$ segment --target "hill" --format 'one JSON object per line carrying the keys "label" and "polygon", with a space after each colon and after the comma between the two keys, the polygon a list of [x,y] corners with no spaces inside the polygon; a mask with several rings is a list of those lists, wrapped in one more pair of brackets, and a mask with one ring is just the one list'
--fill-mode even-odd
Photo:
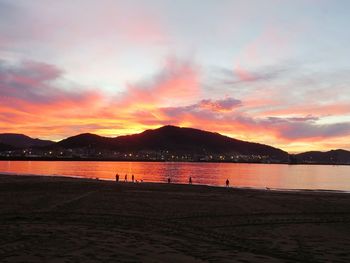
{"label": "hill", "polygon": [[0,143],[0,152],[3,151],[9,151],[14,149],[15,148],[11,146],[6,144]]}
{"label": "hill", "polygon": [[306,163],[310,164],[314,163],[321,164],[350,164],[350,151],[342,150],[343,149],[339,149],[337,150],[333,150],[325,152],[318,151],[314,151],[306,152],[294,155],[293,158],[295,163]]}
{"label": "hill", "polygon": [[104,149],[109,149],[113,148],[113,143],[114,139],[113,138],[105,137],[89,133],[85,133],[81,134],[64,139],[52,146],[55,148],[57,148],[61,147],[67,149],[84,148],[89,147],[87,148]]}
{"label": "hill", "polygon": [[[297,164],[350,164],[350,151],[343,150],[339,149],[326,152],[314,151],[290,155],[286,152],[277,148],[262,144],[239,140],[213,132],[190,128],[184,128],[168,125],[157,129],[147,130],[138,134],[120,136],[113,138],[87,133],[69,137],[56,143],[51,141],[34,139],[22,134],[0,134],[0,152],[4,151],[28,148],[35,148],[36,150],[28,153],[30,158],[38,159],[42,158],[71,159],[122,160],[155,160],[160,161],[164,160],[173,161],[213,161],[246,162],[260,162],[267,163],[271,162]],[[12,155],[5,158],[28,158],[20,151],[14,151]]]}
{"label": "hill", "polygon": [[28,136],[22,134],[8,133],[2,133],[4,134],[0,134],[0,143],[10,146],[14,148],[24,148],[39,147],[43,147],[48,146],[53,144],[54,142],[47,140],[35,139]]}
{"label": "hill", "polygon": [[159,151],[167,151],[175,153],[200,154],[202,155],[209,154],[230,154],[253,155],[261,155],[268,156],[273,159],[287,161],[288,159],[288,153],[276,148],[266,145],[248,142],[235,139],[215,133],[191,128],[182,128],[174,126],[165,126],[160,128],[152,130],[147,130],[139,134],[121,136],[114,138],[109,138],[91,134],[83,134],[67,138],[55,144],[55,148],[60,147],[67,149],[84,148],[108,149],[121,152]]}

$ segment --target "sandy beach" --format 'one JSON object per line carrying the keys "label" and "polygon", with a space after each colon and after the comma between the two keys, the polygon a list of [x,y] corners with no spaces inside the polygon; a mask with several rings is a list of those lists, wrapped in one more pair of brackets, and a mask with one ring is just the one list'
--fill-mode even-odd
{"label": "sandy beach", "polygon": [[212,187],[205,186],[146,183],[118,183],[107,181],[58,177],[20,176],[0,175],[0,262],[7,262],[350,262],[350,194],[334,192],[324,192],[308,191],[290,192]]}

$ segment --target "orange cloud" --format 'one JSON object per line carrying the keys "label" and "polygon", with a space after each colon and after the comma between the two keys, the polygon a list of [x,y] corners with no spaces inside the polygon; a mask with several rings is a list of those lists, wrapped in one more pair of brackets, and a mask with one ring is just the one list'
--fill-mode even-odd
{"label": "orange cloud", "polygon": [[161,72],[152,78],[146,81],[142,81],[135,84],[128,84],[123,96],[118,101],[117,106],[132,108],[151,107],[154,105],[165,105],[182,102],[186,102],[196,99],[200,94],[200,88],[197,70],[194,65],[188,62],[183,62],[176,59],[168,59],[165,64]]}

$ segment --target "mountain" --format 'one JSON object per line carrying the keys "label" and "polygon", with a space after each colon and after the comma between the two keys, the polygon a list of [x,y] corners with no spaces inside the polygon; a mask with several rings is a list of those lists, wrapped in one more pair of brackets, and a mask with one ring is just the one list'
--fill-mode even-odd
{"label": "mountain", "polygon": [[[172,158],[183,160],[183,156],[190,156],[188,160],[226,161],[251,162],[278,162],[294,164],[350,164],[350,151],[343,150],[339,149],[326,152],[314,151],[291,155],[284,151],[267,145],[239,140],[225,136],[220,134],[192,128],[182,128],[174,126],[164,126],[160,128],[152,130],[147,130],[141,133],[137,134],[121,136],[113,138],[86,133],[66,138],[57,143],[50,141],[31,138],[25,135],[19,134],[0,134],[0,152],[24,148],[44,148],[33,154],[41,155],[46,158],[49,151],[54,150],[54,157],[80,158],[82,156],[94,158],[98,155],[98,158],[124,159],[128,156],[127,160],[173,160]],[[139,159],[132,157],[133,155],[125,155],[127,153],[136,153]]]}
{"label": "mountain", "polygon": [[14,149],[15,148],[11,146],[6,144],[0,143],[0,152],[3,151],[9,151]]}
{"label": "mountain", "polygon": [[39,147],[43,147],[48,146],[53,144],[54,142],[47,140],[34,139],[28,136],[22,134],[6,133],[2,133],[4,134],[0,134],[0,143],[3,144],[10,146],[14,148],[24,148]]}
{"label": "mountain", "polygon": [[57,148],[61,147],[67,149],[82,148],[86,147],[98,149],[109,149],[113,148],[113,143],[115,139],[114,138],[104,137],[97,135],[89,133],[84,133],[82,134],[81,134],[64,139],[54,145],[52,145],[56,148]]}
{"label": "mountain", "polygon": [[152,130],[147,130],[139,134],[121,136],[114,138],[109,138],[91,134],[82,134],[65,139],[55,144],[55,147],[61,147],[67,149],[90,147],[98,149],[108,149],[123,152],[146,151],[167,151],[179,153],[198,154],[230,154],[255,155],[262,155],[269,156],[274,159],[288,161],[288,153],[276,148],[266,145],[248,142],[235,139],[215,133],[191,128],[182,128],[174,126],[165,126],[160,128]]}
{"label": "mountain", "polygon": [[317,151],[313,151],[297,154],[293,156],[293,159],[295,163],[307,163],[328,164],[350,164],[350,151],[348,151],[339,149],[337,150],[333,150],[325,152]]}

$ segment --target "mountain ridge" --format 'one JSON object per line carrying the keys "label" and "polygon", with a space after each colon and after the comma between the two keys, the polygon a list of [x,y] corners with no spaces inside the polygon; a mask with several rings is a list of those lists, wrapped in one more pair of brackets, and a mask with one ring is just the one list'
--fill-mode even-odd
{"label": "mountain ridge", "polygon": [[0,136],[0,143],[10,146],[14,148],[18,148],[39,147],[43,147],[48,146],[54,143],[53,141],[46,140],[42,140],[37,138],[33,138],[23,134],[13,133],[1,133]]}
{"label": "mountain ridge", "polygon": [[149,129],[137,134],[119,136],[114,138],[85,133],[65,139],[55,144],[56,147],[68,147],[72,148],[72,146],[86,147],[91,145],[124,151],[157,150],[162,150],[189,151],[201,153],[208,152],[208,151],[217,153],[230,152],[238,152],[244,154],[251,154],[253,150],[257,150],[257,154],[264,154],[268,149],[273,152],[281,154],[286,152],[280,149],[270,146],[262,144],[244,141],[228,137],[220,134],[192,128],[177,127],[175,126],[168,125],[155,129]]}
{"label": "mountain ridge", "polygon": [[292,162],[299,163],[305,163],[314,164],[312,163],[321,164],[350,164],[350,151],[349,151],[342,149],[335,149],[337,150],[321,151],[310,151],[297,154],[291,155]]}
{"label": "mountain ridge", "polygon": [[[0,134],[0,151],[7,151],[21,148],[42,148],[55,150],[88,149],[89,152],[106,150],[124,153],[151,152],[168,152],[178,154],[188,154],[204,156],[209,156],[212,154],[224,154],[234,156],[256,156],[253,158],[259,158],[259,156],[264,156],[279,162],[294,164],[350,164],[350,151],[340,149],[323,152],[319,151],[312,151],[295,154],[289,154],[281,149],[271,146],[259,143],[244,141],[229,137],[216,132],[212,132],[199,129],[167,125],[156,129],[149,129],[137,134],[123,135],[115,137],[106,137],[90,133],[84,133],[68,137],[58,142],[54,142],[45,140],[35,139],[25,135],[12,133]],[[14,137],[21,140],[14,143]],[[11,138],[7,141],[3,139]],[[28,143],[23,143],[24,139]]]}

